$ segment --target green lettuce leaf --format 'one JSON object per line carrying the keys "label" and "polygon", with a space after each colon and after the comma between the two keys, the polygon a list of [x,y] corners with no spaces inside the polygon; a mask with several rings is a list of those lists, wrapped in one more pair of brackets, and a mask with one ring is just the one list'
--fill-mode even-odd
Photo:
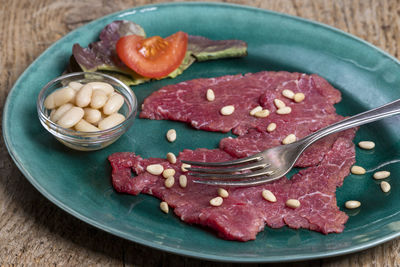
{"label": "green lettuce leaf", "polygon": [[[142,27],[130,21],[122,20],[118,20],[107,25],[101,32],[99,36],[99,41],[90,43],[86,49],[77,44],[73,44],[72,55],[67,70],[69,72],[79,71],[92,72],[97,71],[104,72],[121,80],[128,85],[137,85],[151,80],[150,78],[144,77],[136,73],[130,69],[118,58],[115,47],[118,40],[123,36],[136,34],[145,37],[145,33]],[[188,48],[184,59],[179,67],[168,75],[162,78],[174,78],[180,74],[196,61],[202,61],[233,57],[239,57],[247,55],[247,44],[239,40],[222,40],[214,41],[201,36],[193,36],[189,35],[188,42]]]}

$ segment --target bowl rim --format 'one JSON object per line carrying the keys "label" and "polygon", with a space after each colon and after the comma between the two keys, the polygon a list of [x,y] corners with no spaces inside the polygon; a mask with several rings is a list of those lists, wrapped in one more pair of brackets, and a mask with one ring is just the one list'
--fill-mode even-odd
{"label": "bowl rim", "polygon": [[[100,72],[74,72],[66,74],[56,77],[43,86],[38,95],[36,104],[39,117],[39,121],[43,119],[45,124],[49,125],[50,129],[57,130],[63,135],[65,135],[72,139],[76,138],[85,139],[96,139],[100,138],[104,136],[109,140],[109,135],[113,136],[126,126],[129,127],[133,120],[136,115],[138,104],[136,96],[130,87],[128,86],[120,80],[110,75],[105,74]],[[123,95],[124,99],[128,99],[128,102],[132,105],[132,109],[126,117],[124,121],[113,127],[105,130],[90,132],[77,131],[72,129],[62,127],[51,120],[44,114],[44,99],[43,95],[46,90],[55,83],[56,83],[68,78],[86,74],[97,75],[101,77],[109,79],[120,85],[128,94],[132,101]]]}

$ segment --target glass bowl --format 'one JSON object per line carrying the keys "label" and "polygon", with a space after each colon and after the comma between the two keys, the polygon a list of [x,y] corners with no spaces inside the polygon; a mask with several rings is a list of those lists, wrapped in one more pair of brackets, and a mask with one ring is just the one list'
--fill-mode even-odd
{"label": "glass bowl", "polygon": [[[83,151],[90,151],[102,149],[113,143],[131,127],[135,118],[137,110],[137,100],[132,90],[121,81],[111,76],[96,72],[78,72],[76,73],[70,73],[54,79],[44,86],[40,92],[37,101],[37,110],[39,119],[44,128],[50,132],[55,138],[63,144],[73,149]],[[92,132],[83,132],[65,128],[62,127],[50,120],[50,114],[51,110],[45,108],[44,103],[47,96],[56,90],[66,87],[71,82],[79,82],[83,84],[91,82],[105,82],[113,86],[115,91],[116,91],[122,95],[124,99],[124,103],[118,112],[125,116],[125,121],[109,129]]]}

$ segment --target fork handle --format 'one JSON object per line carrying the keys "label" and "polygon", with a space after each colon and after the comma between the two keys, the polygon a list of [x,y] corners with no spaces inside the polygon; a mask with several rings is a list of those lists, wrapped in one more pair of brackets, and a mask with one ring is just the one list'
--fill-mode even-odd
{"label": "fork handle", "polygon": [[394,101],[384,105],[371,110],[366,111],[337,122],[319,130],[309,135],[303,139],[305,145],[304,149],[316,141],[328,135],[345,130],[358,126],[363,125],[375,121],[388,117],[395,115],[400,114],[400,99]]}

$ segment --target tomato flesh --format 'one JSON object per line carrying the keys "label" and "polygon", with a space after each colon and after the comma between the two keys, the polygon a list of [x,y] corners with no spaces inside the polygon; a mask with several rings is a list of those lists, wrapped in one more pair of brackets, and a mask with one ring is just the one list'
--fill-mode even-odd
{"label": "tomato flesh", "polygon": [[164,39],[159,36],[154,36],[146,39],[141,36],[135,35],[124,36],[119,39],[116,45],[116,49],[118,56],[122,61],[126,65],[137,73],[145,77],[154,78],[162,78],[177,69],[182,62],[185,56],[187,48],[188,37],[187,33],[182,32],[178,32]]}

